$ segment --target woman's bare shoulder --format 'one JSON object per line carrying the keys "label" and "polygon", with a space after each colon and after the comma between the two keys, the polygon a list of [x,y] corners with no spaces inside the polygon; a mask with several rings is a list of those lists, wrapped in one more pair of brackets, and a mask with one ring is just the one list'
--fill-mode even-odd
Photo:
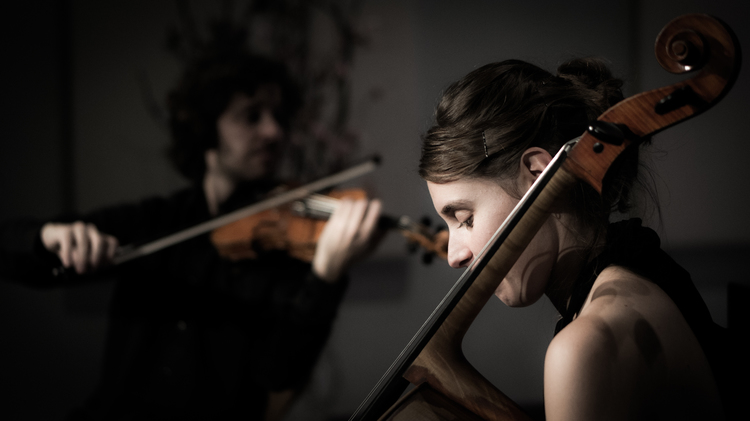
{"label": "woman's bare shoulder", "polygon": [[621,369],[619,342],[616,332],[605,320],[597,317],[589,317],[577,319],[556,335],[549,347],[545,358],[544,377],[545,404],[548,420],[570,420],[623,419],[627,419],[628,407],[618,400],[618,390],[622,388]]}
{"label": "woman's bare shoulder", "polygon": [[[545,405],[553,410],[552,419],[640,419],[647,415],[659,414],[667,402],[654,400],[661,390],[673,388],[700,389],[700,393],[706,392],[702,385],[711,382],[708,367],[699,345],[681,314],[669,297],[655,284],[623,268],[613,267],[605,270],[596,281],[583,308],[577,318],[555,336],[548,349],[545,361]],[[682,373],[690,373],[690,377],[682,377]]]}
{"label": "woman's bare shoulder", "polygon": [[643,346],[647,346],[648,336],[656,336],[653,325],[663,325],[661,318],[669,315],[672,310],[679,312],[666,294],[648,280],[622,268],[607,268],[597,279],[582,309],[574,320],[553,339],[548,351],[548,357],[574,359],[579,361],[569,361],[565,363],[591,364],[603,358],[608,364],[623,358],[623,347],[637,335],[644,341]]}

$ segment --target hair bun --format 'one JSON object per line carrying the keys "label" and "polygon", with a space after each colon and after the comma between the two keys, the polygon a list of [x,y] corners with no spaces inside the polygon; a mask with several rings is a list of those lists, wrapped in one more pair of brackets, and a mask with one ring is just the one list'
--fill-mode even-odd
{"label": "hair bun", "polygon": [[566,62],[559,66],[557,70],[558,76],[571,82],[596,92],[600,98],[602,108],[606,109],[623,99],[621,88],[623,84],[622,80],[615,78],[604,60],[596,58],[580,58]]}

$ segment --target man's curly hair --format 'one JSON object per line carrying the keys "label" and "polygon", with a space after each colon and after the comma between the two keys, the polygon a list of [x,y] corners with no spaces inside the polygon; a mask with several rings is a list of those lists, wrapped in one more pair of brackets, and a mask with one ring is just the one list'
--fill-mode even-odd
{"label": "man's curly hair", "polygon": [[282,92],[282,108],[277,114],[281,126],[288,127],[289,121],[300,106],[301,99],[299,89],[289,75],[285,66],[264,57],[236,49],[229,49],[209,54],[205,54],[189,63],[176,87],[168,94],[167,103],[169,114],[169,126],[171,133],[171,143],[168,150],[168,156],[180,173],[194,183],[200,183],[206,170],[205,161],[205,150],[217,147],[218,139],[216,124],[219,117],[226,109],[233,97],[238,94],[254,95],[261,85],[274,84],[280,87]]}

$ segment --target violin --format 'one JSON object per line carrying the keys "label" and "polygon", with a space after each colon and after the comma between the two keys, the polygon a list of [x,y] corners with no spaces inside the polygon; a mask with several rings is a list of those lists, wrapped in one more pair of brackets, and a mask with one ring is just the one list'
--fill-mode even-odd
{"label": "violin", "polygon": [[[706,111],[721,100],[732,87],[740,68],[739,43],[729,27],[717,19],[704,14],[691,14],[676,18],[662,29],[655,43],[656,60],[668,71],[678,74],[699,71],[695,76],[672,85],[639,94],[620,102],[606,111],[578,138],[572,140],[564,146],[492,237],[483,251],[458,280],[352,416],[349,421],[392,420],[439,420],[456,419],[501,421],[530,419],[519,406],[486,379],[465,359],[460,343],[471,324],[538,230],[551,214],[555,204],[581,181],[588,183],[601,194],[603,180],[613,162],[627,148],[635,147],[654,134]],[[402,394],[410,384],[414,386],[408,393]]]}
{"label": "violin", "polygon": [[[380,158],[376,156],[342,171],[272,196],[267,199],[139,246],[126,245],[120,248],[111,263],[118,265],[153,253],[205,233],[212,232],[211,237],[220,254],[231,259],[253,258],[257,253],[256,245],[260,244],[271,250],[288,249],[293,256],[311,262],[317,240],[327,217],[332,214],[338,199],[347,196],[354,198],[365,198],[363,191],[350,190],[343,193],[335,193],[327,197],[317,193],[373,171],[380,164]],[[447,231],[433,233],[423,224],[414,223],[407,217],[396,218],[382,217],[380,223],[383,228],[394,228],[400,230],[410,243],[417,244],[427,250],[427,258],[434,255],[447,258]],[[63,267],[53,268],[53,276],[68,276],[68,271]],[[290,202],[297,210],[293,216],[288,211]],[[299,212],[299,206],[306,208],[303,212]]]}
{"label": "violin", "polygon": [[[314,194],[288,204],[254,214],[213,230],[211,234],[211,240],[220,255],[231,260],[252,259],[256,258],[259,251],[284,250],[291,256],[303,261],[312,262],[318,240],[328,218],[332,215],[341,199],[347,198],[355,200],[367,198],[366,192],[361,189],[348,189],[346,190],[335,190],[326,195]],[[430,232],[427,226],[413,221],[407,215],[396,218],[386,215],[381,217],[378,224],[380,229],[396,229],[402,233],[409,243],[418,245],[425,249],[428,257],[434,255],[447,260],[448,231]]]}

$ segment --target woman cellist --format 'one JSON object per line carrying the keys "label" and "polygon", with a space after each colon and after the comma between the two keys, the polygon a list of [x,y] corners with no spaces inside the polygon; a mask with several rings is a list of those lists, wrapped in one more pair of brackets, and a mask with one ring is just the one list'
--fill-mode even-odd
{"label": "woman cellist", "polygon": [[[615,163],[617,170],[608,172],[602,196],[581,181],[564,201],[557,203],[549,217],[494,293],[508,306],[529,306],[546,294],[562,316],[547,352],[543,371],[546,420],[723,419],[722,378],[715,325],[686,272],[661,250],[658,235],[635,218],[609,224],[612,211],[626,212],[634,201],[630,194],[638,183],[638,148],[628,148]],[[585,132],[587,125],[622,98],[621,83],[599,59],[578,59],[562,64],[554,75],[530,63],[514,60],[488,64],[470,73],[446,89],[437,107],[435,125],[425,133],[419,170],[428,187],[436,210],[449,226],[448,261],[454,268],[468,267],[563,144]]]}

